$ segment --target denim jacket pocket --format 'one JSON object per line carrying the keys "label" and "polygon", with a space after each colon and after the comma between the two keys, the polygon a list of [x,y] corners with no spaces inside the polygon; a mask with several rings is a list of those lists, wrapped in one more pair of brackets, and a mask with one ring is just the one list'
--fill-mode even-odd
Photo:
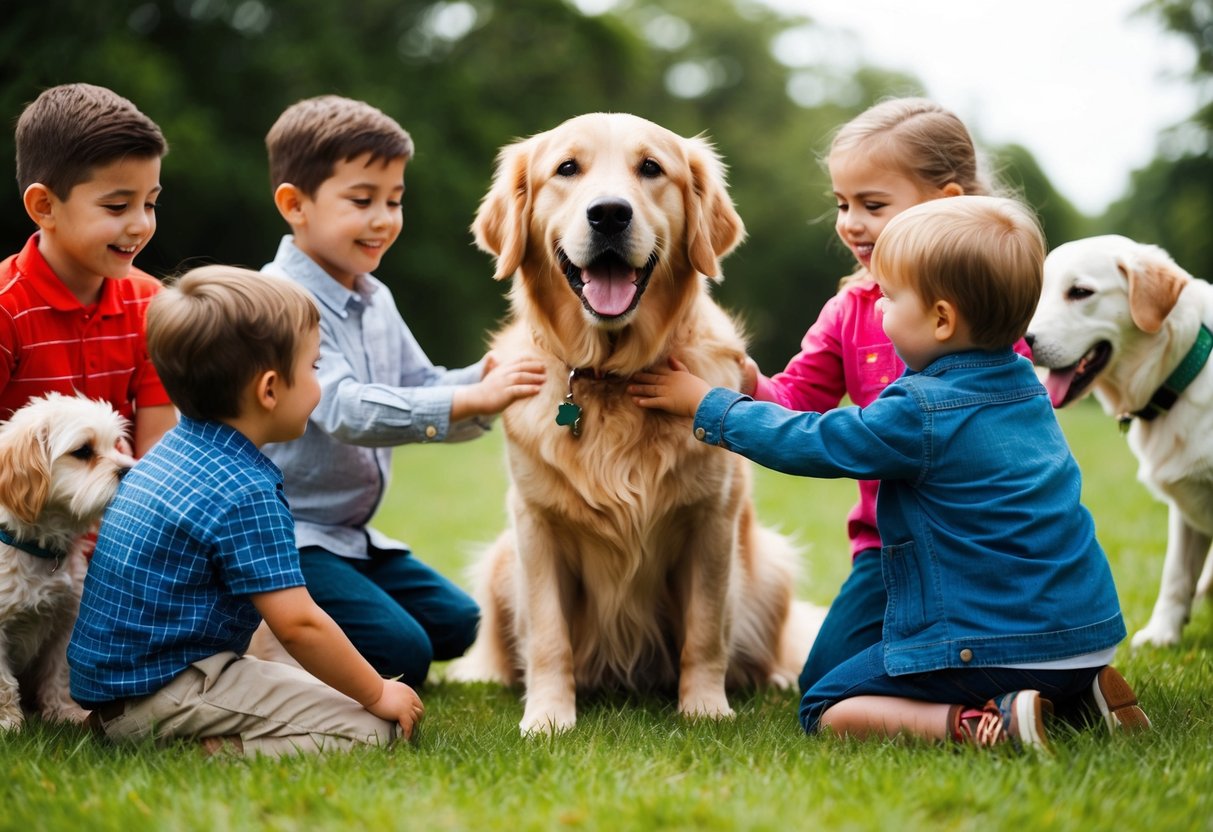
{"label": "denim jacket pocket", "polygon": [[930,590],[929,577],[924,575],[919,552],[915,542],[911,541],[906,543],[884,546],[882,550],[882,571],[888,595],[885,620],[886,640],[909,636],[922,630],[929,624],[927,613]]}

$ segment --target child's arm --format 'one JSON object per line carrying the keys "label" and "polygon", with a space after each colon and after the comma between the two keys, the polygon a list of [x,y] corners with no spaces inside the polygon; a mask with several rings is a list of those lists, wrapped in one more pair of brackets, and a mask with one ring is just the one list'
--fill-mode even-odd
{"label": "child's arm", "polygon": [[172,404],[147,407],[140,407],[136,409],[133,428],[135,458],[141,458],[169,430],[177,424],[176,410]]}
{"label": "child's arm", "polygon": [[410,738],[424,711],[421,700],[410,686],[397,681],[383,679],[361,655],[333,620],[313,600],[304,586],[253,594],[251,600],[275,636],[304,669],[329,686],[353,699],[377,717],[398,722],[405,737]]}
{"label": "child's arm", "polygon": [[455,422],[475,416],[488,416],[498,414],[507,406],[518,399],[535,395],[541,389],[545,377],[543,364],[539,360],[526,358],[515,359],[505,364],[499,364],[495,355],[490,352],[485,358],[485,373],[480,382],[456,388],[453,394],[449,420]]}
{"label": "child's arm", "polygon": [[694,417],[700,403],[712,388],[706,381],[691,373],[678,359],[670,358],[668,368],[658,367],[648,372],[638,373],[633,376],[627,392],[634,397],[634,402],[642,408],[662,410],[677,416]]}

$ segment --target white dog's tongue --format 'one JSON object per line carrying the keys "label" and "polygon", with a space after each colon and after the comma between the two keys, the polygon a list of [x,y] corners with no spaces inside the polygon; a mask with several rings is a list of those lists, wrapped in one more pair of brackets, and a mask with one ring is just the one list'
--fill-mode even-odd
{"label": "white dog's tongue", "polygon": [[635,296],[637,275],[636,271],[613,259],[607,260],[583,269],[581,277],[583,284],[582,295],[596,313],[606,317],[617,316],[627,311]]}
{"label": "white dog's tongue", "polygon": [[1044,384],[1049,395],[1050,400],[1054,407],[1060,406],[1069,390],[1073,379],[1076,374],[1076,366],[1065,369],[1052,369],[1047,373]]}

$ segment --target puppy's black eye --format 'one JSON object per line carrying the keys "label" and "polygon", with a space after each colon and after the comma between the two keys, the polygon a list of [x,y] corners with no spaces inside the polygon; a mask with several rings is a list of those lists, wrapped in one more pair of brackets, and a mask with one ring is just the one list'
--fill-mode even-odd
{"label": "puppy's black eye", "polygon": [[660,165],[654,160],[650,158],[643,161],[639,168],[640,175],[645,178],[655,178],[661,176],[663,171]]}
{"label": "puppy's black eye", "polygon": [[95,455],[94,450],[91,444],[86,443],[77,448],[69,453],[69,455],[77,459],[84,461],[90,460]]}
{"label": "puppy's black eye", "polygon": [[1094,291],[1091,289],[1079,286],[1071,286],[1067,293],[1067,299],[1073,301],[1083,300],[1093,295]]}
{"label": "puppy's black eye", "polygon": [[570,177],[579,173],[580,169],[578,163],[574,160],[566,160],[560,164],[556,170],[557,175],[564,177]]}

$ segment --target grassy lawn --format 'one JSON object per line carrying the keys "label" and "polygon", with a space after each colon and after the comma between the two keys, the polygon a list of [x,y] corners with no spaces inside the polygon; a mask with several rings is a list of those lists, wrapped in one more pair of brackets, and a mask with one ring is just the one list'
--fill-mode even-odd
{"label": "grassy lawn", "polygon": [[[607,698],[581,702],[577,729],[554,740],[524,741],[516,733],[521,710],[517,693],[493,687],[432,684],[423,691],[428,715],[416,747],[281,761],[203,759],[191,749],[114,748],[97,742],[82,729],[33,725],[0,740],[0,771],[4,771],[0,830],[428,829],[739,829],[1148,830],[1213,829],[1213,604],[1199,607],[1178,649],[1120,650],[1116,663],[1135,686],[1157,729],[1145,738],[1111,738],[1095,733],[1061,733],[1049,759],[950,750],[904,743],[857,743],[805,738],[795,720],[796,695],[777,692],[733,696],[738,719],[726,724],[684,723],[669,700]],[[410,447],[396,453],[396,480],[377,524],[409,541],[424,559],[455,576],[502,526],[505,483],[500,434],[465,445]],[[1113,422],[1089,402],[1061,414],[1084,473],[1084,494],[1114,569],[1130,633],[1146,622],[1157,590],[1166,535],[1165,512],[1134,479],[1136,466]],[[756,485],[760,516],[800,539],[806,551],[801,596],[826,605],[850,567],[842,520],[856,493],[850,481],[810,481],[759,471]]]}

